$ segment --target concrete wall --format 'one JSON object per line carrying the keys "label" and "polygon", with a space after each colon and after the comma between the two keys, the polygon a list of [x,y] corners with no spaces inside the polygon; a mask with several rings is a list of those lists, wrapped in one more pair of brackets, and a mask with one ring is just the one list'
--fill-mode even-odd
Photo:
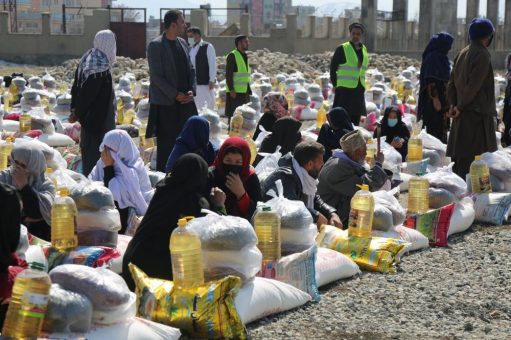
{"label": "concrete wall", "polygon": [[8,12],[0,12],[0,59],[17,63],[27,63],[37,65],[53,65],[61,63],[66,60],[81,57],[86,50],[92,47],[93,40],[95,35],[99,30],[108,29],[110,26],[109,10],[94,10],[94,15],[85,17],[85,27],[83,35],[58,35],[50,33],[50,17],[49,13],[42,13],[42,30],[41,34],[9,33],[9,16]]}

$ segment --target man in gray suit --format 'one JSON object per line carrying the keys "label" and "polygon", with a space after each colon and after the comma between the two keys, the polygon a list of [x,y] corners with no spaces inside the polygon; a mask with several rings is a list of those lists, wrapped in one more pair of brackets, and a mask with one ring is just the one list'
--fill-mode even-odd
{"label": "man in gray suit", "polygon": [[149,43],[147,53],[150,75],[150,91],[149,95],[150,109],[146,138],[157,137],[157,170],[164,172],[166,163],[178,136],[188,118],[198,113],[194,100],[195,86],[195,73],[190,60],[187,43],[181,37],[187,28],[182,13],[176,10],[170,10],[165,14],[164,21],[165,32]]}

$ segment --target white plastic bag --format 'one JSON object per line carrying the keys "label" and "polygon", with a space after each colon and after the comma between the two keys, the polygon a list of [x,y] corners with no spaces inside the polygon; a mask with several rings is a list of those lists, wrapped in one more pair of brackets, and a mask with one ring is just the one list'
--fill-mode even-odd
{"label": "white plastic bag", "polygon": [[308,229],[303,229],[299,230],[287,228],[281,228],[281,252],[283,255],[296,253],[301,252],[311,247],[315,242],[315,238],[318,232],[316,224],[313,223],[309,225]]}
{"label": "white plastic bag", "polygon": [[321,287],[332,282],[342,279],[348,278],[360,273],[360,270],[357,264],[345,255],[336,251],[327,248],[319,247],[318,249],[316,263],[316,279],[318,287]]}
{"label": "white plastic bag", "polygon": [[401,154],[393,147],[385,141],[385,137],[383,135],[380,139],[380,147],[381,151],[384,155],[384,159],[383,168],[394,172],[397,167],[401,167],[403,160]]}
{"label": "white plastic bag", "polygon": [[311,300],[311,296],[308,294],[288,284],[275,280],[256,277],[253,281],[246,283],[239,291],[235,299],[235,306],[242,321],[246,324],[265,317],[271,315],[286,311],[300,306]]}
{"label": "white plastic bag", "polygon": [[471,226],[475,219],[475,215],[474,202],[468,196],[461,201],[456,203],[454,209],[453,213],[451,217],[450,225],[448,231],[448,236],[466,231]]}
{"label": "white plastic bag", "polygon": [[505,181],[511,178],[511,155],[506,149],[500,150],[490,153],[483,153],[480,158],[489,166],[490,174],[495,176],[501,180]]}
{"label": "white plastic bag", "polygon": [[25,258],[25,254],[29,247],[28,233],[28,229],[23,225],[20,225],[20,237],[19,241],[18,246],[15,252],[17,256],[22,257],[20,258]]}
{"label": "white plastic bag", "polygon": [[275,153],[268,154],[259,162],[255,168],[255,170],[260,182],[262,182],[272,173],[279,168],[278,162],[282,155],[280,151],[281,147],[277,146]]}
{"label": "white plastic bag", "polygon": [[59,284],[52,284],[50,291],[47,311],[45,315],[43,329],[47,332],[62,332],[66,333],[73,332],[88,332],[91,325],[93,310],[91,301],[84,295],[63,289]]}
{"label": "white plastic bag", "polygon": [[455,196],[460,197],[467,192],[467,186],[465,181],[451,170],[454,163],[452,163],[449,165],[439,169],[435,172],[426,174],[424,178],[428,179],[430,187],[437,188],[442,188],[447,190],[454,194]]}
{"label": "white plastic bag", "polygon": [[259,149],[263,140],[269,135],[271,135],[271,131],[267,131],[262,125],[259,125],[259,128],[260,132],[257,137],[255,141],[254,141],[257,148],[258,149]]}
{"label": "white plastic bag", "polygon": [[74,200],[78,210],[89,210],[96,211],[102,209],[115,209],[114,199],[111,191],[100,182],[92,182],[88,180],[81,182],[70,190],[70,197]]}
{"label": "white plastic bag", "polygon": [[[404,221],[406,217],[406,210],[401,206],[399,202],[394,195],[397,193],[397,189],[394,189],[390,191],[381,191],[373,192],[373,196],[377,205],[381,205],[388,209],[391,213],[392,219],[392,225],[389,227],[401,225]],[[373,225],[374,228],[374,222]]]}
{"label": "white plastic bag", "polygon": [[262,255],[257,246],[257,237],[253,228],[247,220],[238,217],[230,216],[206,215],[208,216],[196,218],[189,222],[187,227],[198,235],[201,241],[205,278],[207,280],[214,280],[222,278],[228,275],[239,276],[244,282],[254,277],[261,268]]}
{"label": "white plastic bag", "polygon": [[134,293],[130,292],[124,280],[117,274],[105,268],[92,268],[82,265],[66,264],[57,267],[50,271],[50,277],[53,283],[57,283],[63,288],[86,296],[93,303],[93,322],[103,324],[113,324],[135,316],[136,312],[136,297]]}

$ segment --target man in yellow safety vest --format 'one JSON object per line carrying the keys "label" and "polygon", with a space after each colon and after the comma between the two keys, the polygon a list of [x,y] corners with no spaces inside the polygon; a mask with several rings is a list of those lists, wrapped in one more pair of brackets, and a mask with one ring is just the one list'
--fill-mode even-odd
{"label": "man in yellow safety vest", "polygon": [[333,107],[342,107],[347,110],[351,118],[353,124],[359,125],[361,115],[366,115],[365,96],[366,83],[365,82],[365,75],[369,61],[367,50],[365,46],[361,42],[364,31],[364,26],[359,23],[352,23],[349,27],[350,37],[350,41],[341,44],[336,50],[332,58],[330,68],[330,75],[331,81],[335,89],[335,94]]}
{"label": "man in yellow safety vest", "polygon": [[230,119],[237,107],[247,103],[250,101],[250,95],[252,94],[250,86],[251,74],[251,69],[248,62],[248,58],[246,52],[249,46],[249,41],[247,36],[242,35],[235,38],[235,42],[236,48],[227,55],[226,64],[226,98],[225,115]]}

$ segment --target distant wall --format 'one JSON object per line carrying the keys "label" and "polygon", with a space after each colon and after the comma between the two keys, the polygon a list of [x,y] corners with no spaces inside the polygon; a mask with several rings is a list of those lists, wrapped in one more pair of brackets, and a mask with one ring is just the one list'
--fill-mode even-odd
{"label": "distant wall", "polygon": [[85,51],[92,47],[94,36],[99,30],[108,29],[110,26],[110,19],[108,10],[94,10],[92,16],[85,16],[84,35],[70,35],[50,34],[50,13],[42,13],[42,30],[41,34],[9,33],[9,16],[8,12],[0,12],[0,59],[17,63],[25,63],[37,65],[52,65],[59,64],[66,60],[81,57]]}

